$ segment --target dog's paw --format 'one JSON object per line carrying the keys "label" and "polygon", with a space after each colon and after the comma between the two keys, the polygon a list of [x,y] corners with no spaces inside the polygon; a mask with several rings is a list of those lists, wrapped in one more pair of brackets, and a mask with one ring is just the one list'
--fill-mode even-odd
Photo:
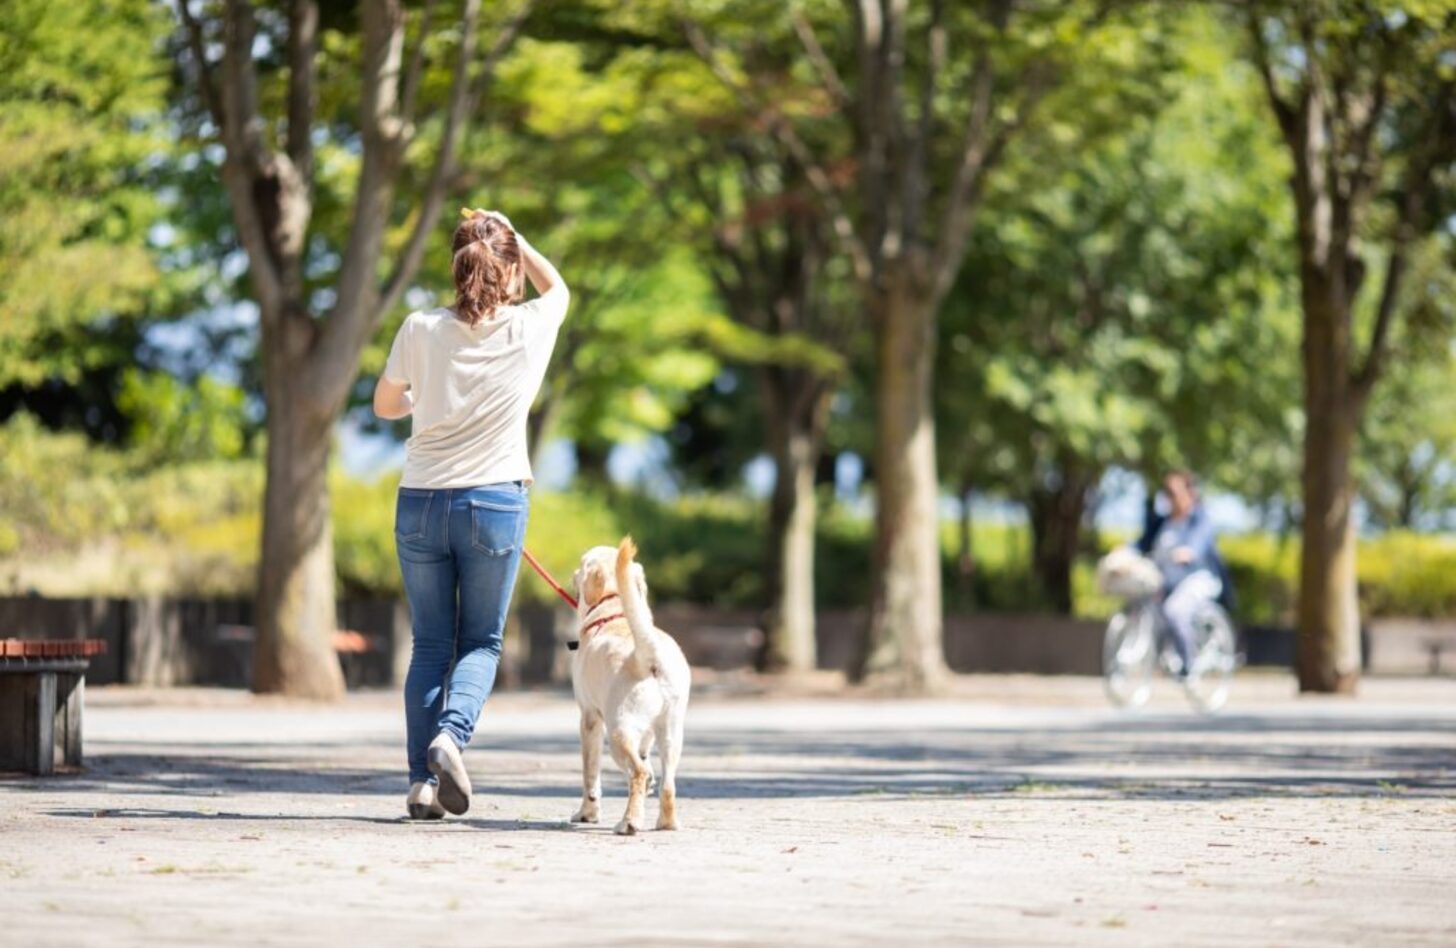
{"label": "dog's paw", "polygon": [[675,831],[680,829],[680,824],[676,817],[660,816],[656,824],[656,829],[660,831]]}
{"label": "dog's paw", "polygon": [[618,835],[629,836],[636,835],[638,831],[637,827],[633,822],[624,817],[614,828],[614,833]]}

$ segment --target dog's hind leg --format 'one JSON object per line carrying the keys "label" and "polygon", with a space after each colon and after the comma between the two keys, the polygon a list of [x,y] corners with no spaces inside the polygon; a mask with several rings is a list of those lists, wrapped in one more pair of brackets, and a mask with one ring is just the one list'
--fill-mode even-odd
{"label": "dog's hind leg", "polygon": [[656,775],[653,768],[651,755],[655,741],[655,731],[651,729],[645,731],[642,739],[639,756],[648,770],[648,779],[647,792],[649,796],[655,791],[656,783]]}
{"label": "dog's hind leg", "polygon": [[675,777],[683,744],[683,715],[670,713],[659,727],[658,738],[659,753],[662,761],[662,779],[659,792],[659,817],[655,827],[660,830],[675,830],[679,828],[676,807]]}
{"label": "dog's hind leg", "polygon": [[583,772],[583,796],[580,808],[572,817],[572,822],[595,823],[599,820],[601,790],[600,775],[604,725],[601,717],[583,712],[580,723],[580,732]]}
{"label": "dog's hind leg", "polygon": [[629,793],[626,811],[614,830],[618,835],[634,835],[645,823],[645,799],[650,769],[639,755],[641,744],[624,730],[614,729],[609,736],[609,744],[614,760],[629,778]]}

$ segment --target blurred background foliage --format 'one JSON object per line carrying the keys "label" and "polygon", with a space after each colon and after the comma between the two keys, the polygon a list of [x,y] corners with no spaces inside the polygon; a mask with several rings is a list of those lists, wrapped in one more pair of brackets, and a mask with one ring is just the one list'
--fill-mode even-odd
{"label": "blurred background foliage", "polygon": [[[1091,616],[1110,608],[1091,591],[1091,563],[1128,528],[1097,529],[1098,516],[1128,484],[1150,483],[1170,464],[1197,468],[1211,492],[1238,502],[1250,529],[1224,538],[1245,622],[1289,622],[1298,554],[1300,407],[1298,286],[1284,152],[1234,30],[1210,6],[1153,4],[1129,9],[1085,49],[1058,16],[1016,38],[1008,57],[1056,47],[1078,66],[1050,95],[988,187],[965,265],[939,320],[937,405],[946,600],[949,610],[1066,608]],[[764,461],[766,412],[754,372],[765,365],[807,366],[835,380],[820,471],[815,596],[821,608],[862,607],[870,584],[868,326],[839,327],[837,337],[763,333],[731,315],[714,280],[714,242],[800,198],[789,180],[758,181],[781,205],[754,204],[734,163],[768,132],[735,117],[733,97],[684,43],[672,1],[543,3],[501,65],[484,120],[467,129],[453,191],[472,205],[499,206],[568,274],[574,305],[531,422],[535,448],[555,444],[573,459],[568,490],[536,489],[528,544],[560,576],[586,548],[630,532],[640,539],[658,597],[754,609],[765,605],[766,486],[745,473]],[[263,439],[254,311],[217,169],[222,157],[175,61],[181,40],[168,6],[148,0],[5,0],[0,49],[0,591],[60,595],[154,592],[246,595],[256,574]],[[1448,225],[1416,247],[1389,379],[1375,390],[1359,461],[1364,532],[1359,562],[1362,601],[1369,615],[1456,615],[1456,242]],[[365,406],[403,308],[366,350],[332,481],[339,590],[364,596],[399,593],[391,527],[395,481],[386,458],[408,428],[376,422]],[[697,3],[703,22],[758,42],[752,66],[809,135],[836,135],[815,73],[798,54],[791,13],[819,23],[840,15],[837,3]],[[358,146],[324,122],[307,278],[323,289],[338,269]],[[346,112],[358,47],[347,4],[325,4],[319,114]],[[438,228],[408,306],[449,302],[445,227]],[[446,94],[448,56],[427,69],[422,97]],[[637,474],[614,478],[609,463],[623,445],[636,445]],[[843,261],[830,261],[831,300],[848,282]],[[528,576],[518,594],[544,600],[551,593]],[[700,188],[739,216],[716,220]],[[285,87],[275,69],[261,94],[277,98]]]}

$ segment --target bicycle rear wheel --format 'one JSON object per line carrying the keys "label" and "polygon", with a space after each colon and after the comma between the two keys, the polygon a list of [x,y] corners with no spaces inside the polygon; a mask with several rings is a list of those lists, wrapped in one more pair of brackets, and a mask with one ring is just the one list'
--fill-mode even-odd
{"label": "bicycle rear wheel", "polygon": [[1104,686],[1110,700],[1119,707],[1139,708],[1150,698],[1156,655],[1156,631],[1153,610],[1145,605],[1129,605],[1110,618],[1104,636],[1103,660]]}
{"label": "bicycle rear wheel", "polygon": [[1202,712],[1210,713],[1218,710],[1226,703],[1232,679],[1238,664],[1237,643],[1232,621],[1226,612],[1217,603],[1209,603],[1194,615],[1194,646],[1190,670],[1184,681],[1184,689],[1191,703]]}

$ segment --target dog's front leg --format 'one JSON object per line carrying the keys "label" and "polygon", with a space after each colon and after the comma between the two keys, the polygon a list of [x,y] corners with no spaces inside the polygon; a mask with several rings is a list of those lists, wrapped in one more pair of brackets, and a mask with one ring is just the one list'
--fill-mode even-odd
{"label": "dog's front leg", "polygon": [[599,821],[601,789],[600,774],[604,725],[600,717],[583,712],[580,723],[580,733],[583,769],[583,796],[581,805],[572,818],[572,822],[595,823]]}

